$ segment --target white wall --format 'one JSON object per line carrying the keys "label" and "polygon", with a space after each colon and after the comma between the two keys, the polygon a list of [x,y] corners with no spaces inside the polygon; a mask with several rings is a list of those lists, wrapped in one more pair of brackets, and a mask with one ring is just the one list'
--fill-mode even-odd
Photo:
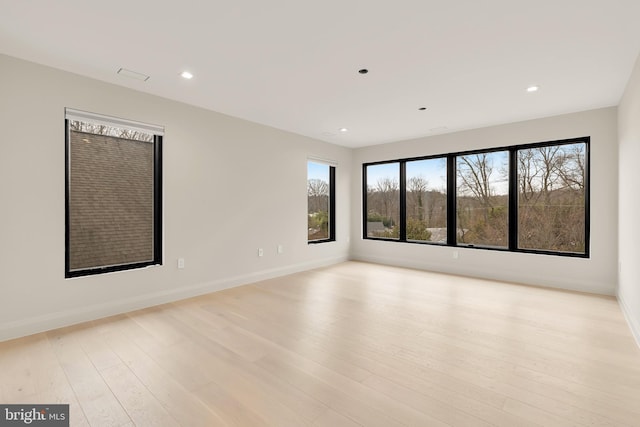
{"label": "white wall", "polygon": [[[354,153],[352,172],[352,258],[361,260],[487,278],[614,295],[617,277],[617,169],[618,165],[616,107],[467,131],[357,149]],[[453,248],[437,246],[367,240],[362,239],[362,163],[486,148],[591,136],[591,255],[589,259],[518,253],[509,253],[468,248],[456,248],[460,258],[453,259]]]}
{"label": "white wall", "polygon": [[[351,153],[348,149],[35,64],[0,55],[0,122],[2,131],[0,170],[0,340],[163,302],[347,259],[349,250]],[[158,267],[64,280],[64,107],[73,108],[165,126],[164,153],[165,265]],[[337,242],[312,245],[306,244],[306,161],[308,156],[337,160]],[[177,270],[177,257],[185,257],[187,269]],[[257,247],[264,247],[265,257],[257,258]],[[284,244],[284,254],[276,255],[277,244]]]}
{"label": "white wall", "polygon": [[640,57],[639,57],[618,110],[619,154],[619,197],[620,201],[619,214],[619,257],[620,265],[618,297],[636,338],[640,346],[640,204],[640,187],[638,183],[638,179],[640,152]]}

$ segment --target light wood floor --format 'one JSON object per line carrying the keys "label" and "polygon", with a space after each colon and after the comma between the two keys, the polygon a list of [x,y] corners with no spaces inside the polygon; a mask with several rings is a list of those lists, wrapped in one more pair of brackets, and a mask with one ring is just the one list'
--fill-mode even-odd
{"label": "light wood floor", "polygon": [[0,403],[70,403],[72,426],[345,426],[640,426],[640,354],[614,298],[478,280],[355,262],[348,263],[284,277],[171,304],[11,341],[0,344]]}

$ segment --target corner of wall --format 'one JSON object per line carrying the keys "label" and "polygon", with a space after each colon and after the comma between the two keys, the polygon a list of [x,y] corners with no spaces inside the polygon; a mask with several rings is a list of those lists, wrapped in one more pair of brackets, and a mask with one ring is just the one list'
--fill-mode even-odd
{"label": "corner of wall", "polygon": [[632,312],[626,303],[623,296],[619,295],[617,298],[622,312],[630,328],[632,334],[635,339],[637,345],[640,349],[640,323],[632,314]]}

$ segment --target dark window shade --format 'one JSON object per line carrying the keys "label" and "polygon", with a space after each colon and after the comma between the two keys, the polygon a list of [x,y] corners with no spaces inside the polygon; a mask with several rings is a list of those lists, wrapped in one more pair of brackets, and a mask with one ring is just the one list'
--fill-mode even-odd
{"label": "dark window shade", "polygon": [[68,258],[68,271],[72,271],[154,262],[154,143],[69,130],[69,140]]}

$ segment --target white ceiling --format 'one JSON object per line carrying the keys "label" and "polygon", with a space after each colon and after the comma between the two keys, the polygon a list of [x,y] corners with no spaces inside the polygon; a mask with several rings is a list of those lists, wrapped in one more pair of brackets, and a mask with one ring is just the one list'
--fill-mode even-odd
{"label": "white ceiling", "polygon": [[[318,0],[191,0],[173,1],[151,0],[0,0],[0,53],[10,55],[304,135],[350,147],[356,147],[602,107],[617,105],[640,50],[640,1],[636,0],[439,0]],[[144,83],[115,73],[121,67],[152,76]],[[187,82],[178,75],[187,68],[196,76]],[[542,90],[531,94],[524,89],[536,83]],[[357,73],[362,67],[371,70],[366,76]]]}

